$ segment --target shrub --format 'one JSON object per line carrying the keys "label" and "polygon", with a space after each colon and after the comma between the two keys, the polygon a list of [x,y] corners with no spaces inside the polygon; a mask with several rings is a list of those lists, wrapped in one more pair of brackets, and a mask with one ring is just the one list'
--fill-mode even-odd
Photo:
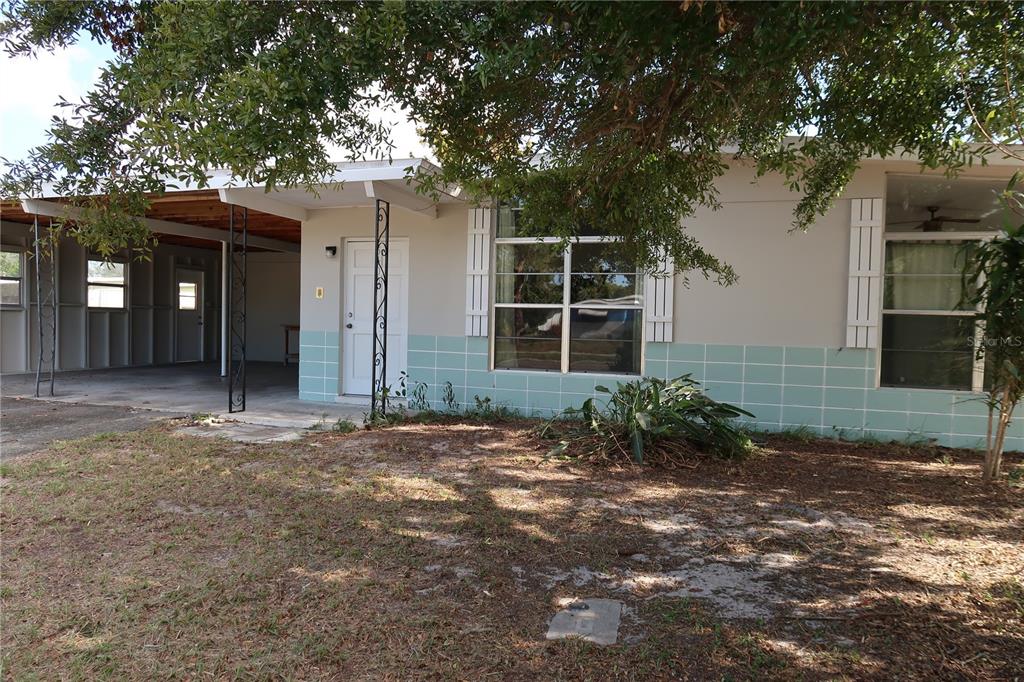
{"label": "shrub", "polygon": [[593,398],[586,400],[580,408],[569,408],[545,424],[541,434],[560,439],[555,452],[583,457],[617,459],[624,456],[638,463],[646,461],[670,464],[698,452],[706,452],[721,458],[738,459],[748,453],[752,446],[750,438],[731,421],[738,416],[754,416],[737,407],[711,399],[702,392],[698,383],[688,375],[670,380],[647,378],[619,384],[614,392],[600,385],[594,390],[609,395],[607,404],[601,408]]}
{"label": "shrub", "polygon": [[340,417],[332,426],[332,431],[345,434],[355,432],[359,427],[353,422]]}

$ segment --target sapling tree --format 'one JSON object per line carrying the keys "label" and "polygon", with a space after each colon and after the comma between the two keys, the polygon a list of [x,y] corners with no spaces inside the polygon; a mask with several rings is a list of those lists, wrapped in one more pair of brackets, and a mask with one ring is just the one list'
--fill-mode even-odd
{"label": "sapling tree", "polygon": [[997,236],[980,244],[969,253],[964,270],[964,300],[978,308],[977,317],[981,331],[977,352],[986,364],[986,387],[989,412],[983,475],[983,480],[989,482],[998,478],[1006,436],[1016,408],[1024,397],[1024,193],[1017,187],[1024,174],[1018,171],[1012,178],[1001,198],[1005,211],[1004,227]]}

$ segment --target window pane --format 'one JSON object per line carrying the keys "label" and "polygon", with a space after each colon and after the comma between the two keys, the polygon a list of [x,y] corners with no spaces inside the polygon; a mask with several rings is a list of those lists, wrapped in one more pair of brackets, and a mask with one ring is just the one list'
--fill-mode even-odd
{"label": "window pane", "polygon": [[21,265],[22,261],[20,252],[0,251],[0,276],[4,277],[21,278]]}
{"label": "window pane", "polygon": [[943,242],[933,243],[911,242],[888,242],[886,246],[886,272],[884,286],[884,308],[898,310],[939,310],[970,309],[968,305],[960,306],[962,287],[961,274],[965,257],[975,247],[970,243]]}
{"label": "window pane", "polygon": [[631,310],[596,308],[584,308],[571,310],[570,333],[569,370],[579,372],[605,372],[638,374],[640,370],[642,329],[640,310]]}
{"label": "window pane", "polygon": [[885,314],[883,318],[881,384],[888,386],[971,390],[975,351],[970,341],[975,332],[974,322],[970,317]]}
{"label": "window pane", "polygon": [[7,305],[21,305],[21,283],[17,280],[0,280],[0,304]]}
{"label": "window pane", "polygon": [[572,303],[627,305],[640,305],[639,279],[632,263],[617,253],[616,245],[605,243],[573,244],[571,250],[572,272],[570,286]]}
{"label": "window pane", "polygon": [[503,204],[498,208],[497,225],[497,237],[504,238],[519,236],[519,220],[520,212],[517,205]]}
{"label": "window pane", "polygon": [[562,308],[538,309],[508,308],[495,308],[495,367],[500,368],[540,369],[559,371],[561,367],[561,342]]}
{"label": "window pane", "polygon": [[110,286],[90,285],[88,288],[88,306],[96,308],[124,308],[124,287]]}
{"label": "window pane", "polygon": [[495,299],[496,303],[563,303],[564,259],[558,245],[548,244],[499,244],[496,248],[495,282],[496,286]]}
{"label": "window pane", "polygon": [[121,285],[125,285],[125,263],[106,262],[95,260],[88,260],[88,274],[87,281],[91,284],[100,284]]}
{"label": "window pane", "polygon": [[185,282],[179,282],[178,287],[179,309],[184,310],[196,310],[196,305],[197,289],[195,283]]}

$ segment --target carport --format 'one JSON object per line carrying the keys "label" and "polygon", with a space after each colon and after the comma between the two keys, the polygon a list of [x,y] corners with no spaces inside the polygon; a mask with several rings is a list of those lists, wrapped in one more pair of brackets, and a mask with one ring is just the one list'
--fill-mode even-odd
{"label": "carport", "polygon": [[[55,396],[47,399],[61,402],[130,407],[182,415],[208,414],[221,415],[226,412],[224,381],[215,362],[184,365],[120,368],[61,372],[57,379]],[[294,365],[286,367],[278,363],[254,362],[247,367],[247,388],[249,407],[246,411],[232,414],[232,418],[251,423],[294,428],[306,428],[321,422],[328,427],[340,418],[360,423],[365,413],[365,407],[341,404],[327,405],[298,400],[296,369]],[[4,398],[30,398],[34,396],[35,374],[20,374],[4,376],[3,392]]]}
{"label": "carport", "polygon": [[[286,354],[287,339],[297,346],[300,222],[296,219],[232,205],[223,198],[227,178],[213,176],[210,189],[171,192],[154,198],[143,220],[160,242],[148,260],[133,259],[130,252],[115,255],[109,265],[70,238],[64,238],[50,254],[35,247],[56,219],[74,220],[82,210],[60,197],[29,198],[2,207],[4,264],[15,264],[16,281],[7,281],[3,310],[3,348],[0,355],[5,395],[35,395],[37,376],[41,381],[40,396],[117,403],[175,411],[220,413],[245,409],[247,388],[269,407],[287,398],[297,403],[297,370]],[[247,316],[245,300],[253,296],[260,305]]]}
{"label": "carport", "polygon": [[[418,158],[344,164],[313,193],[300,189],[267,192],[264,187],[238,187],[228,175],[211,174],[206,188],[177,190],[153,198],[143,219],[160,240],[151,261],[131,262],[129,253],[122,255],[121,307],[110,311],[93,307],[91,289],[107,283],[93,283],[90,270],[96,258],[71,239],[64,239],[51,257],[33,250],[54,219],[74,220],[81,211],[65,198],[45,195],[2,206],[4,249],[20,249],[23,267],[19,304],[3,308],[4,346],[0,361],[5,378],[5,395],[36,393],[37,382],[42,396],[49,394],[51,372],[56,378],[55,399],[83,399],[174,411],[237,412],[253,408],[309,415],[333,414],[334,410],[298,401],[298,372],[285,347],[291,333],[294,351],[298,344],[301,224],[321,210],[373,206],[375,218],[366,224],[366,236],[373,238],[378,283],[368,295],[374,297],[373,386],[383,384],[387,365],[387,289],[388,227],[391,204],[428,217],[437,217],[437,200],[418,195],[409,173],[437,170]],[[200,330],[199,353],[182,356],[183,301],[191,301]],[[181,269],[199,269],[207,291],[204,304],[194,302],[195,287],[185,289],[176,272]],[[287,302],[274,303],[286,289],[294,294]],[[305,257],[325,257],[320,245]],[[454,191],[439,201],[457,201]],[[351,409],[340,406],[339,412],[351,416]]]}

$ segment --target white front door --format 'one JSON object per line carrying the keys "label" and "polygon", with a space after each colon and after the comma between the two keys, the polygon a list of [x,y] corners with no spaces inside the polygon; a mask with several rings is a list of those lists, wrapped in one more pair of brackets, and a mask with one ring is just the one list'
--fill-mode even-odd
{"label": "white front door", "polygon": [[176,309],[177,313],[175,357],[176,362],[197,362],[203,360],[204,343],[203,316],[204,307],[203,300],[204,271],[177,269],[175,281],[176,291]]}
{"label": "white front door", "polygon": [[[342,333],[343,393],[351,395],[369,395],[371,391],[371,372],[373,337],[374,259],[374,244],[372,240],[348,240],[346,244],[343,276],[344,280],[345,304],[342,316]],[[390,242],[388,276],[387,371],[386,380],[393,390],[397,390],[400,373],[407,370],[408,296],[408,240],[393,238]]]}

